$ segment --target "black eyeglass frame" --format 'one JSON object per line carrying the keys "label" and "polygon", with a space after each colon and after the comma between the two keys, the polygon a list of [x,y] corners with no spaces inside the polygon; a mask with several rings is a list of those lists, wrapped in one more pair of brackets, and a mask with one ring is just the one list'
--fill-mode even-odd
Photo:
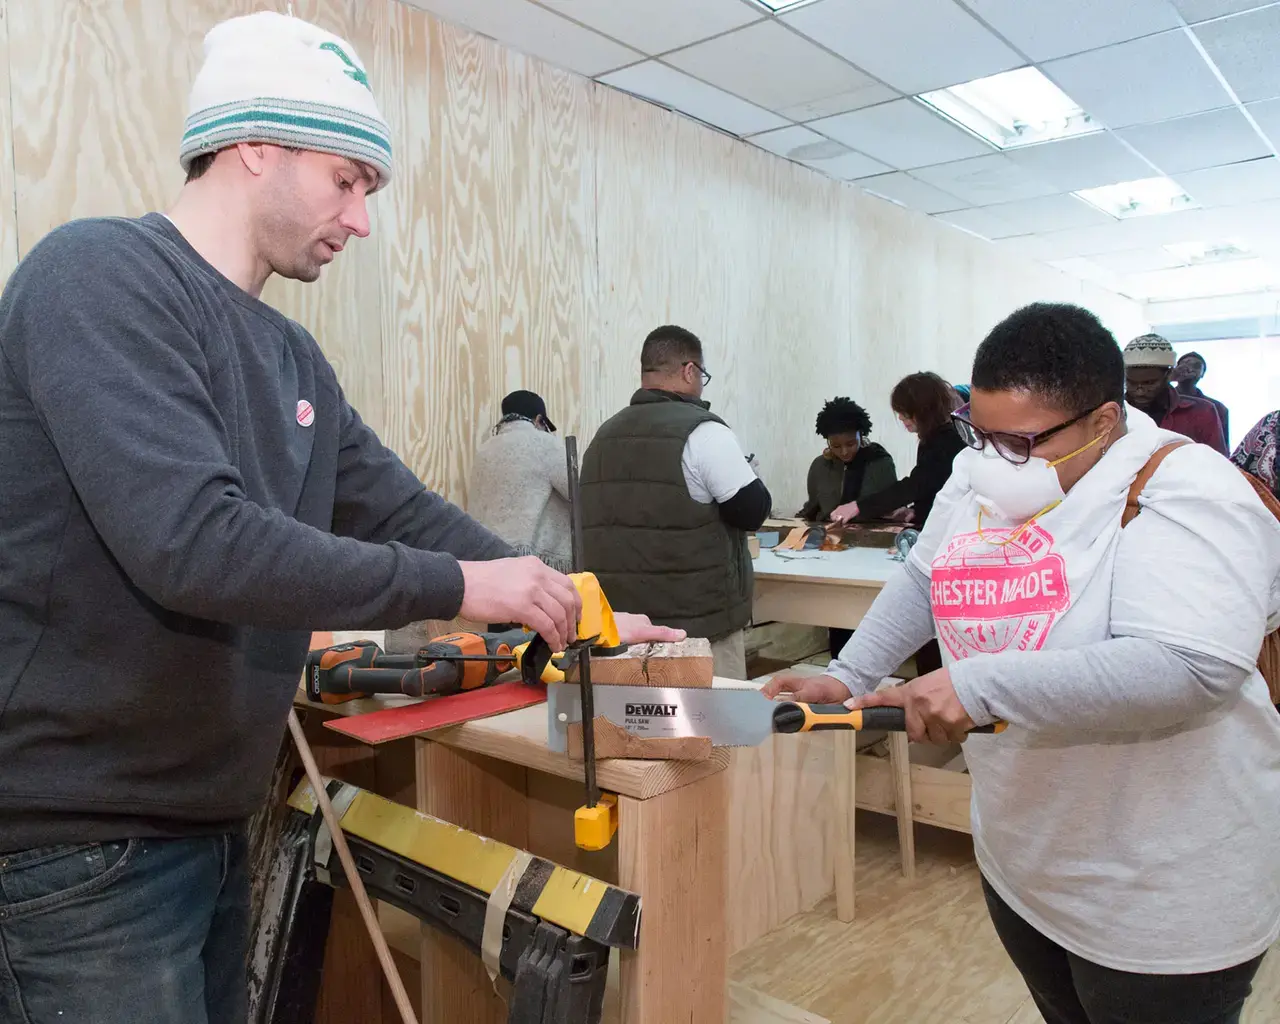
{"label": "black eyeglass frame", "polygon": [[[1081,421],[1099,409],[1101,405],[1095,406],[1064,422],[1042,431],[1033,433],[1013,432],[988,432],[976,427],[966,414],[970,408],[970,403],[966,403],[950,415],[959,435],[966,446],[981,452],[988,442],[992,443],[1000,457],[1015,465],[1023,465],[1029,462],[1035,449],[1054,436]],[[1026,445],[1026,453],[1022,454],[1006,444],[1002,444],[998,439],[1013,439]]]}
{"label": "black eyeglass frame", "polygon": [[702,382],[704,387],[708,385],[712,379],[712,375],[699,363],[693,360],[689,360],[683,365],[693,365],[701,373],[703,380]]}

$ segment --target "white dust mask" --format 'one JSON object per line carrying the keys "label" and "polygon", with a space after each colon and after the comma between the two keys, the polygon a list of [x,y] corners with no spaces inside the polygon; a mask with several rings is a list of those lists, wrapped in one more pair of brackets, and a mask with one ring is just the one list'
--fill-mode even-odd
{"label": "white dust mask", "polygon": [[1106,435],[1100,435],[1089,443],[1065,456],[1052,462],[1032,455],[1025,464],[1015,465],[1000,456],[991,443],[980,452],[971,452],[976,458],[970,458],[970,484],[981,506],[997,518],[1006,522],[1025,522],[1051,509],[1065,498],[1056,467],[1100,443]]}
{"label": "white dust mask", "polygon": [[1015,465],[1002,458],[989,443],[981,452],[973,451],[969,460],[970,483],[981,506],[994,517],[1005,522],[1022,522],[1042,512],[1065,498],[1057,472],[1047,460],[1032,456],[1026,464]]}

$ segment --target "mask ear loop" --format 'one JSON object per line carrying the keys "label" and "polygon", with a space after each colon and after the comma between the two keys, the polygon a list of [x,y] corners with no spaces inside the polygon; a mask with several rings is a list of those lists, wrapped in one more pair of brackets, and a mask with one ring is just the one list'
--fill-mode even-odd
{"label": "mask ear loop", "polygon": [[[1029,519],[1012,531],[1007,538],[1002,541],[990,540],[982,533],[982,508],[979,506],[977,532],[982,541],[993,547],[1003,547],[1014,542],[1023,532],[1041,516],[1046,514],[1059,505],[1062,501],[1054,501],[1036,513]],[[1073,452],[1047,464],[1050,468],[1054,468],[1063,463],[1099,444],[1108,435],[1102,434]]]}

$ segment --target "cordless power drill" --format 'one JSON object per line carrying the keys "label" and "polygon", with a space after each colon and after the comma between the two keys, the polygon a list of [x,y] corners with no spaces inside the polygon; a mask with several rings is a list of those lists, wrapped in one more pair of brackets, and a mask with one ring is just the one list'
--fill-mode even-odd
{"label": "cordless power drill", "polygon": [[305,686],[308,699],[332,705],[374,694],[396,694],[414,697],[440,696],[471,690],[494,683],[499,676],[517,666],[533,634],[521,628],[500,632],[457,632],[433,639],[414,654],[387,654],[374,641],[360,640],[309,652],[306,664]]}

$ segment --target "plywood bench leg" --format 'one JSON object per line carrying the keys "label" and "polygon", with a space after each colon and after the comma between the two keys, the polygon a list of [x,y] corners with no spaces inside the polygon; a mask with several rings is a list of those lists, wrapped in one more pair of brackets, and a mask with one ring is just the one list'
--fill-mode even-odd
{"label": "plywood bench leg", "polygon": [[[619,800],[619,886],[640,894],[642,903],[639,950],[621,953],[621,1024],[718,1024],[726,1019],[727,945],[726,892],[728,777],[722,772],[645,801],[624,796]],[[750,899],[753,894],[741,893],[733,898]]]}
{"label": "plywood bench leg", "polygon": [[837,732],[832,733],[834,739],[833,788],[835,804],[834,869],[838,920],[847,923],[854,921],[856,877],[855,869],[856,771],[856,732]]}
{"label": "plywood bench leg", "polygon": [[[417,740],[416,774],[418,810],[522,849],[526,848],[528,839],[526,768],[425,740]],[[421,958],[422,1024],[506,1024],[509,1011],[496,993],[480,958],[454,938],[423,924]]]}
{"label": "plywood bench leg", "polygon": [[906,733],[896,732],[889,735],[890,765],[894,782],[895,805],[903,875],[909,880],[915,879],[914,827],[914,807],[911,786],[911,764]]}

